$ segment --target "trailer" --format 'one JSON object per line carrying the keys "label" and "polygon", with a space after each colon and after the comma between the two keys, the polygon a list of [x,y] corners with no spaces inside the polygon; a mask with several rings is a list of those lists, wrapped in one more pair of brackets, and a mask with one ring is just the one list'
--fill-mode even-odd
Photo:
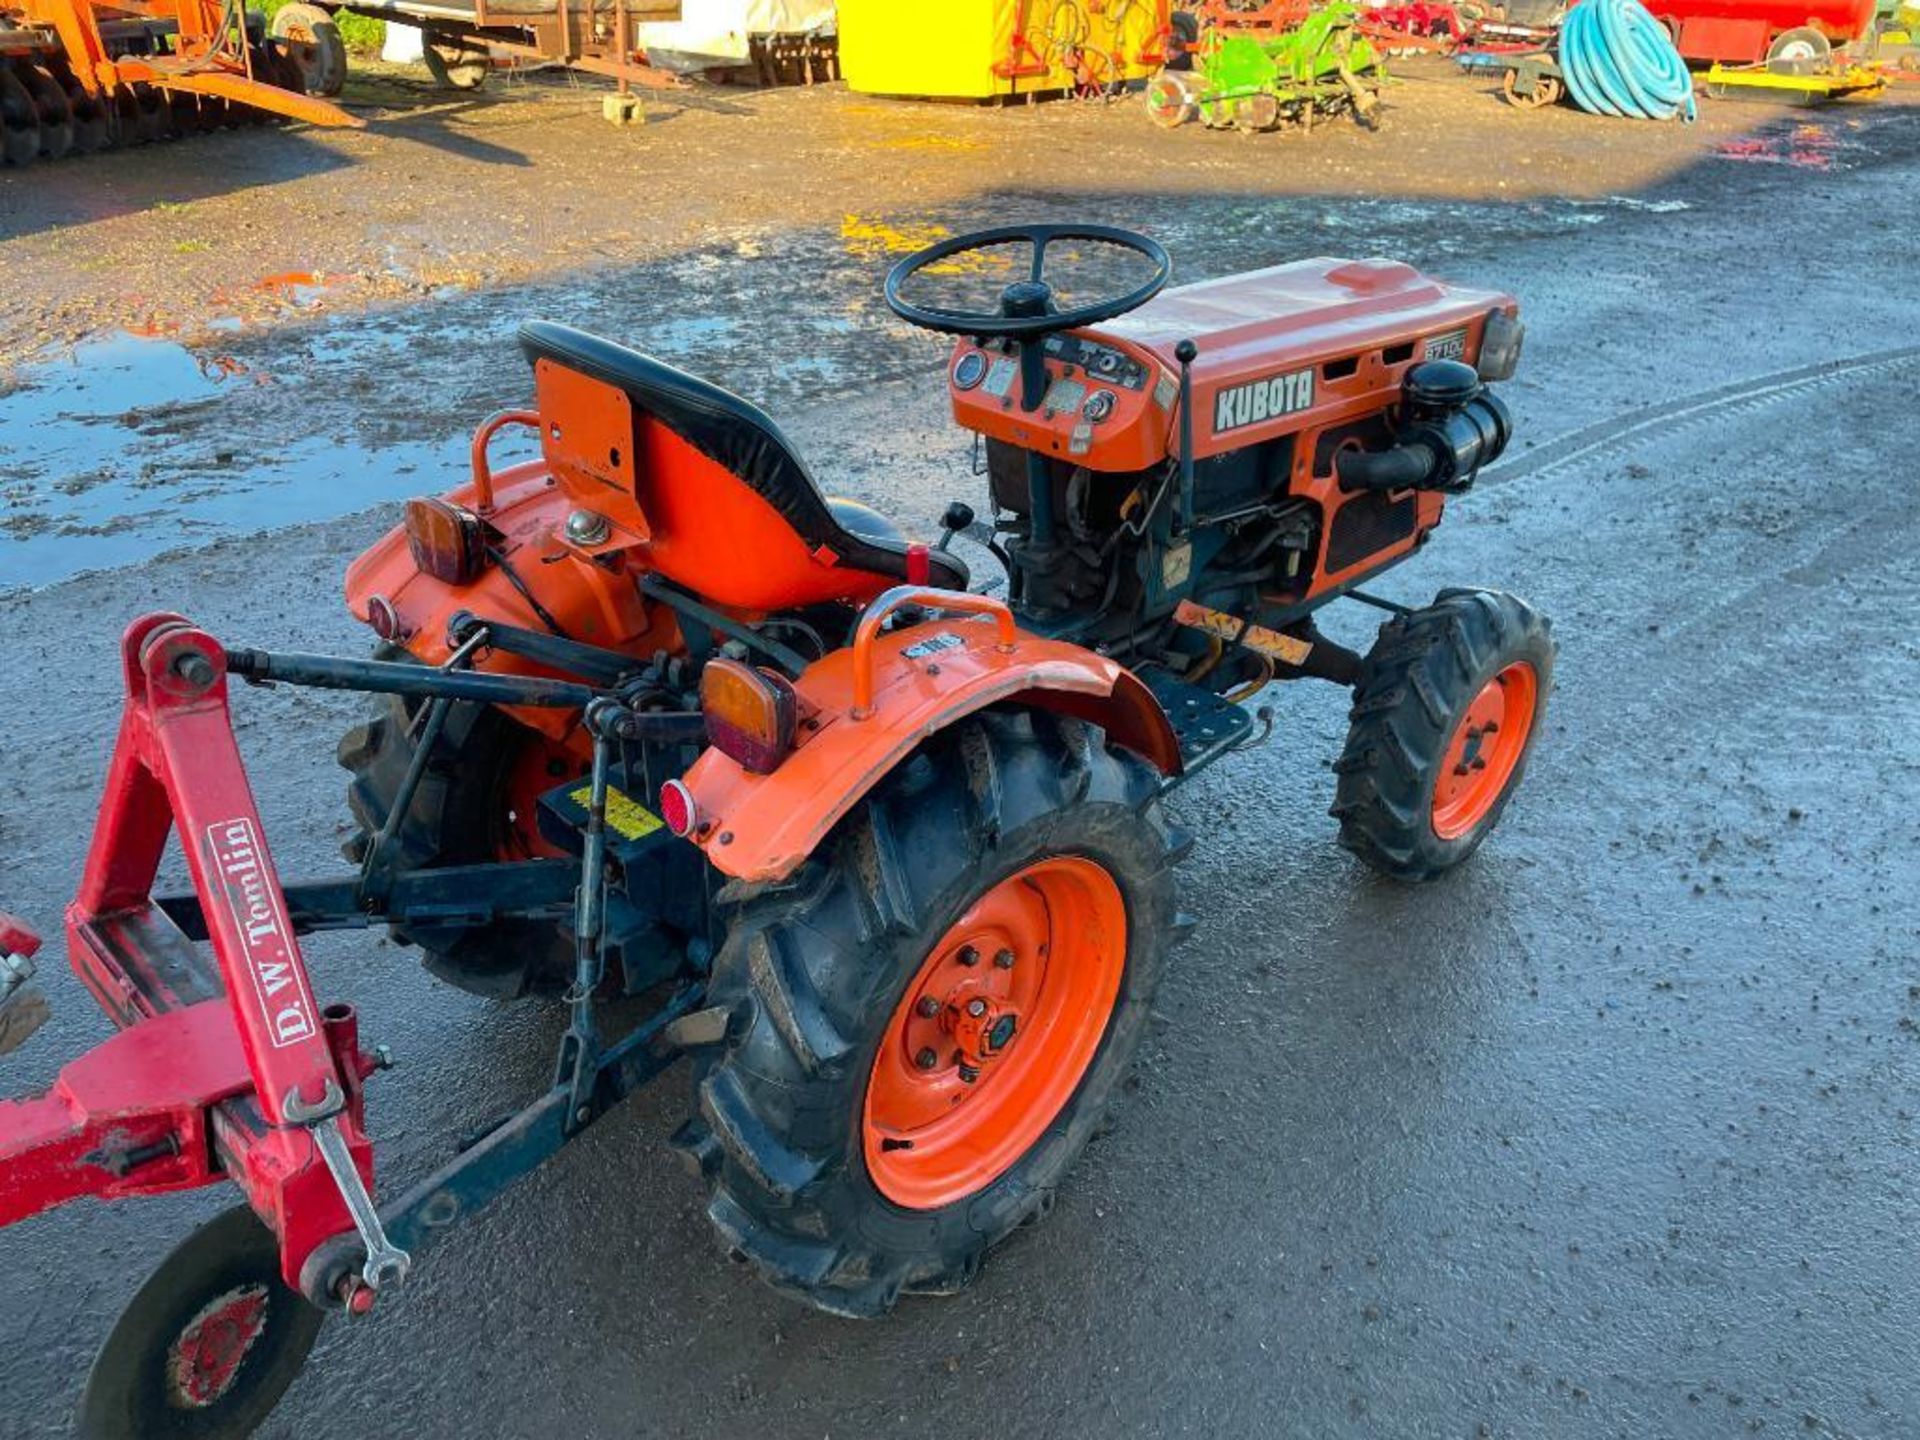
{"label": "trailer", "polygon": [[670,88],[683,83],[673,71],[654,64],[640,38],[641,25],[682,19],[682,0],[431,0],[357,0],[351,5],[301,2],[280,12],[301,11],[316,35],[323,24],[334,33],[324,46],[328,54],[311,82],[337,87],[345,72],[345,55],[331,21],[342,10],[422,30],[424,62],[441,85],[469,91],[482,86],[497,58],[534,63],[553,63],[615,80],[622,97],[633,87]]}

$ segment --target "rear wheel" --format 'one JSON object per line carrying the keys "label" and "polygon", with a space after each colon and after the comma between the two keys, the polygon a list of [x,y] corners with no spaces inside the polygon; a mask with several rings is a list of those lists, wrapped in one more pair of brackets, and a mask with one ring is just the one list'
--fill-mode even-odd
{"label": "rear wheel", "polygon": [[[549,738],[524,728],[493,707],[459,703],[451,706],[435,756],[429,763],[398,836],[403,871],[558,854],[539,838],[534,806],[541,792],[580,772],[582,766]],[[463,990],[495,999],[560,992],[573,976],[572,940],[554,923],[507,921],[484,927],[394,927],[395,939],[420,946],[428,970]],[[412,760],[418,711],[395,697],[381,703],[371,718],[341,738],[338,762],[352,774],[347,798],[358,829],[344,847],[348,858],[360,862],[383,825]],[[389,648],[379,658],[406,658]]]}
{"label": "rear wheel", "polygon": [[857,807],[796,880],[741,905],[712,969],[710,1000],[730,1014],[726,1038],[696,1056],[698,1115],[675,1139],[711,1184],[710,1216],[728,1244],[777,1288],[836,1314],[881,1315],[904,1293],[950,1293],[971,1280],[987,1250],[1024,1221],[1041,1216],[1110,1102],[1138,1044],[1175,926],[1171,869],[1181,848],[1158,810],[1158,776],[1138,758],[1108,749],[1101,731],[1077,721],[1027,713],[983,716],[938,737]]}
{"label": "rear wheel", "polygon": [[1340,843],[1388,875],[1407,880],[1429,880],[1467,858],[1492,830],[1520,779],[1540,727],[1551,685],[1554,650],[1548,621],[1516,597],[1491,590],[1444,590],[1431,605],[1387,622],[1363,664],[1345,748],[1334,768],[1339,778],[1332,814],[1341,821]]}

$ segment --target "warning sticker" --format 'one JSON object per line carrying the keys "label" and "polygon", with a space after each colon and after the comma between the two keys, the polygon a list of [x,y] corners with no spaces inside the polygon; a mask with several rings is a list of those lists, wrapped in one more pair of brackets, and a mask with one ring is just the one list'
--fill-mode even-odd
{"label": "warning sticker", "polygon": [[[609,785],[607,799],[607,823],[617,833],[628,840],[637,840],[662,828],[664,822],[652,811],[615,787]],[[590,786],[584,785],[569,793],[569,798],[590,813],[592,791]]]}

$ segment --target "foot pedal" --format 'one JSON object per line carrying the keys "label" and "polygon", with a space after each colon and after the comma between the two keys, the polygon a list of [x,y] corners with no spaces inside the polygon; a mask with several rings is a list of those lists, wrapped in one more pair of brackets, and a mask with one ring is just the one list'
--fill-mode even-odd
{"label": "foot pedal", "polygon": [[0,911],[0,1056],[18,1048],[50,1018],[50,1007],[39,987],[31,983],[37,969],[32,958],[40,947],[39,937],[22,922],[7,912]]}

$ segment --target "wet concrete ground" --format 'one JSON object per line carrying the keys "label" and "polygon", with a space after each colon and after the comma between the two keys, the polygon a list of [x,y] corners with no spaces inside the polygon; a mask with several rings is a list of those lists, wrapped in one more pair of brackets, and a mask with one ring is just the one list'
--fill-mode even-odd
{"label": "wet concrete ground", "polygon": [[[1326,809],[1345,707],[1327,688],[1281,689],[1274,740],[1178,791],[1173,810],[1205,837],[1184,875],[1200,928],[1170,972],[1129,1095],[1044,1226],[1011,1242],[963,1297],[912,1301],[875,1326],[823,1318],[772,1296],[713,1247],[698,1192],[663,1146],[687,1104],[683,1077],[667,1078],[435,1253],[399,1304],[330,1332],[266,1434],[825,1436],[991,1430],[1007,1435],[1910,1436],[1920,1431],[1920,1271],[1913,1245],[1920,1035],[1916,835],[1920,495],[1909,472],[1920,296],[1889,278],[1920,189],[1912,111],[1759,122],[1754,138],[1788,156],[1827,142],[1829,168],[1706,159],[1610,204],[984,192],[887,222],[964,226],[1014,210],[1133,222],[1169,241],[1189,278],[1319,251],[1383,252],[1520,295],[1531,331],[1523,377],[1509,388],[1527,442],[1450,514],[1434,545],[1380,588],[1413,600],[1453,582],[1511,587],[1556,616],[1559,688],[1527,787],[1479,858],[1438,885],[1408,891],[1374,879],[1333,846]],[[572,317],[711,371],[771,404],[832,485],[912,518],[980,489],[940,414],[936,345],[875,316],[886,245],[826,224],[759,228],[652,264],[235,334],[219,352],[283,379],[236,403],[227,379],[132,445],[147,464],[233,447],[231,501],[158,509],[127,532],[144,545],[184,540],[197,513],[213,543],[0,599],[0,646],[11,738],[0,763],[0,899],[52,933],[77,876],[115,713],[113,632],[142,609],[178,607],[237,643],[354,651],[365,641],[338,605],[339,573],[392,512],[348,513],[364,495],[433,487],[467,420],[527,390],[508,332],[524,314]],[[402,1065],[376,1082],[372,1122],[390,1178],[423,1174],[458,1136],[544,1085],[559,1019],[539,1006],[493,1007],[429,982],[408,954],[360,936],[312,946],[322,992],[351,998]],[[159,1252],[211,1207],[204,1197],[63,1211],[0,1235],[0,1434],[59,1435],[98,1339]],[[282,865],[299,874],[331,867],[344,813],[330,751],[353,702],[286,690],[240,697],[241,740]],[[0,1069],[8,1091],[39,1083],[105,1028],[75,982],[56,974],[54,1025]],[[7,472],[49,516],[69,467],[0,408]],[[55,527],[6,555],[52,555],[45,579],[119,558]],[[231,535],[269,493],[299,528]],[[1329,627],[1362,641],[1373,621],[1356,612]]]}

